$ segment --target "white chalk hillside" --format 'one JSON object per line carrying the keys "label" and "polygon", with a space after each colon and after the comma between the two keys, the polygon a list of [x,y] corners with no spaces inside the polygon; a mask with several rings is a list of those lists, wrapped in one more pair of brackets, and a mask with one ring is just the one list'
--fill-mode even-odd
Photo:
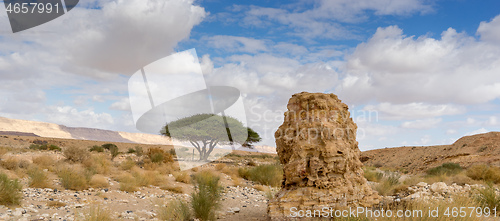
{"label": "white chalk hillside", "polygon": [[124,142],[148,144],[172,145],[171,139],[160,135],[145,134],[139,133],[117,132],[113,131],[89,128],[75,128],[63,126],[51,123],[32,121],[12,119],[0,117],[0,131],[7,131],[28,133],[32,133],[42,137],[46,137],[68,139],[78,139],[91,140],[115,142]]}

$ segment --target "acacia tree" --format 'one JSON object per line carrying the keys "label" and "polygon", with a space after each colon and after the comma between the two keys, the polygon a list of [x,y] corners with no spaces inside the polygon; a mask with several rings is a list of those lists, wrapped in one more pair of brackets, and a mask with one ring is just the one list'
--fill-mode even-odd
{"label": "acacia tree", "polygon": [[[200,160],[207,160],[209,156],[218,144],[232,144],[236,143],[241,144],[256,142],[260,141],[260,137],[256,132],[249,128],[244,126],[241,122],[234,118],[229,116],[221,116],[214,114],[198,114],[192,116],[183,118],[169,123],[162,129],[161,134],[173,138],[183,141],[189,141],[200,154]],[[252,138],[248,137],[250,130]]]}

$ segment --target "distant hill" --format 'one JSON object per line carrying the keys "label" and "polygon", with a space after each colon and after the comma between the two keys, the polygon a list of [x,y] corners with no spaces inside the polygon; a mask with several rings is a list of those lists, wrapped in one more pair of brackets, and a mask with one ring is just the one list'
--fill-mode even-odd
{"label": "distant hill", "polygon": [[371,150],[362,152],[361,157],[361,161],[368,166],[381,166],[404,169],[412,173],[424,171],[430,168],[435,167],[447,162],[459,163],[463,167],[468,167],[473,164],[482,163],[493,165],[500,166],[500,132],[490,132],[488,133],[480,134],[462,137],[452,144],[448,145],[428,146],[409,146]]}
{"label": "distant hill", "polygon": [[66,126],[49,123],[23,120],[12,119],[0,117],[0,134],[10,135],[33,136],[37,136],[51,138],[74,139],[111,142],[134,143],[168,145],[172,145],[172,141],[169,138],[159,135],[136,133],[119,132],[115,131],[90,128],[72,127],[66,127]]}

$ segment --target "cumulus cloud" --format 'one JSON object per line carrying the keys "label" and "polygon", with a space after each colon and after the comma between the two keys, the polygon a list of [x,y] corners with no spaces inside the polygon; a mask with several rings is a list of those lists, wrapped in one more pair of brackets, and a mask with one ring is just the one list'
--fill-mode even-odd
{"label": "cumulus cloud", "polygon": [[403,128],[412,129],[430,129],[435,127],[443,120],[440,118],[430,118],[432,119],[427,119],[411,121],[406,121],[401,124],[402,129]]}
{"label": "cumulus cloud", "polygon": [[450,115],[456,115],[465,113],[466,109],[464,106],[457,105],[451,104],[446,104],[436,105],[419,102],[419,103],[414,102],[407,104],[393,104],[385,102],[375,105],[366,105],[363,109],[370,111],[377,111],[381,112],[380,116],[386,119],[398,120],[405,119],[414,119],[434,117]]}
{"label": "cumulus cloud", "polygon": [[[314,3],[314,8],[300,11],[290,11],[285,8],[250,7],[245,13],[244,25],[248,26],[263,27],[271,26],[274,23],[288,26],[293,30],[290,34],[309,39],[319,38],[330,39],[339,39],[360,38],[354,33],[345,27],[342,23],[356,23],[367,20],[371,12],[376,15],[391,15],[406,16],[418,13],[426,13],[432,11],[432,6],[427,4],[420,0],[401,0],[397,1],[387,0],[362,0],[353,2],[348,0],[319,0]],[[237,10],[243,10],[240,6]]]}
{"label": "cumulus cloud", "polygon": [[343,80],[341,94],[353,102],[366,102],[370,100],[393,103],[404,103],[408,101],[434,103],[474,104],[487,102],[500,97],[500,65],[500,45],[479,41],[463,33],[457,33],[454,29],[450,28],[442,33],[440,40],[425,36],[416,37],[404,35],[402,30],[396,26],[390,26],[385,28],[379,28],[370,40],[357,46],[354,52],[346,58],[346,76]]}
{"label": "cumulus cloud", "polygon": [[67,126],[79,127],[100,128],[107,128],[111,125],[115,123],[114,119],[110,114],[106,113],[98,113],[91,109],[79,110],[70,106],[49,106],[46,114],[47,120],[50,122]]}
{"label": "cumulus cloud", "polygon": [[496,43],[500,43],[500,15],[494,18],[489,22],[484,22],[486,21],[481,22],[477,30],[477,34],[480,35],[481,40],[488,42]]}

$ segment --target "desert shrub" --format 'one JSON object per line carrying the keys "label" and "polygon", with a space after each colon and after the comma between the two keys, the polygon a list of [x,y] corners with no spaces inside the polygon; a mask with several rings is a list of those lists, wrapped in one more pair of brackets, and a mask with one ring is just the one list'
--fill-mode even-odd
{"label": "desert shrub", "polygon": [[88,188],[88,182],[90,179],[87,174],[85,170],[74,167],[67,167],[60,169],[57,173],[61,181],[61,185],[66,189],[75,190],[80,191],[78,190],[83,190]]}
{"label": "desert shrub", "polygon": [[437,167],[432,168],[426,171],[427,175],[432,176],[446,175],[448,176],[456,174],[462,171],[462,167],[459,164],[455,163],[443,163],[443,164]]}
{"label": "desert shrub", "polygon": [[12,148],[3,146],[1,146],[0,149],[0,156],[2,156],[12,150]]}
{"label": "desert shrub", "polygon": [[191,182],[191,178],[188,173],[189,172],[183,171],[179,171],[181,172],[174,172],[173,175],[174,176],[176,181],[178,182],[182,182],[188,184],[192,183]]}
{"label": "desert shrub", "polygon": [[135,152],[136,156],[140,157],[141,156],[143,155],[143,151],[142,147],[138,146],[135,147]]}
{"label": "desert shrub", "polygon": [[121,165],[120,165],[123,170],[130,170],[135,166],[136,166],[135,160],[134,162],[132,159],[128,158],[126,160],[122,161]]}
{"label": "desert shrub", "polygon": [[109,150],[116,147],[117,149],[117,145],[110,143],[105,143],[107,144],[103,144],[102,147],[105,149]]}
{"label": "desert shrub", "polygon": [[29,148],[29,149],[34,150],[48,150],[52,151],[53,150],[57,151],[61,151],[61,148],[56,145],[50,144],[45,144],[41,145],[37,144],[31,144]]}
{"label": "desert shrub", "polygon": [[92,205],[86,212],[83,220],[86,221],[110,221],[112,220],[110,211],[106,209],[101,208],[103,207]]}
{"label": "desert shrub", "polygon": [[265,165],[262,165],[251,168],[241,168],[237,171],[242,178],[254,181],[264,185],[276,186],[280,186],[283,178],[283,171],[281,165],[277,164],[269,164]]}
{"label": "desert shrub", "polygon": [[117,146],[116,145],[109,148],[109,149],[111,156],[111,160],[113,161],[115,157],[119,155],[119,150]]}
{"label": "desert shrub", "polygon": [[28,175],[30,179],[29,182],[29,187],[38,188],[50,188],[51,186],[47,175],[44,171],[39,168],[35,166],[32,166],[28,171]]}
{"label": "desert shrub", "polygon": [[92,176],[89,183],[91,187],[96,188],[105,188],[109,186],[109,184],[107,178],[99,174],[95,174],[97,175]]}
{"label": "desert shrub", "polygon": [[189,204],[179,199],[175,200],[173,200],[168,203],[167,206],[162,206],[157,212],[157,216],[160,220],[175,221],[188,221],[192,220],[192,215]]}
{"label": "desert shrub", "polygon": [[136,153],[136,150],[133,148],[129,148],[127,151],[128,154]]}
{"label": "desert shrub", "polygon": [[191,195],[192,200],[191,203],[195,217],[202,220],[215,220],[215,211],[220,207],[220,203],[221,193],[222,189],[219,183],[219,177],[215,175],[208,171],[202,171],[195,174],[193,179],[195,186],[195,191]]}
{"label": "desert shrub", "polygon": [[8,170],[14,170],[18,168],[19,168],[19,160],[17,158],[13,157],[10,157],[6,159],[2,159],[0,162],[3,168],[7,169]]}
{"label": "desert shrub", "polygon": [[221,170],[225,168],[227,166],[223,163],[219,163],[215,165],[216,170],[220,171]]}
{"label": "desert shrub", "polygon": [[252,160],[249,160],[247,163],[248,166],[257,166],[256,162]]}
{"label": "desert shrub", "polygon": [[150,148],[147,153],[148,158],[154,163],[164,163],[173,162],[173,158],[172,154],[166,152],[160,148]]}
{"label": "desert shrub", "polygon": [[34,164],[44,169],[52,169],[55,164],[55,159],[49,155],[42,155],[38,156],[34,156],[32,159],[33,164]]}
{"label": "desert shrub", "polygon": [[483,164],[480,164],[472,166],[466,170],[466,175],[469,177],[475,180],[482,180],[488,182],[499,183],[500,181],[500,168],[494,166],[490,166]]}
{"label": "desert shrub", "polygon": [[483,146],[479,148],[477,152],[483,152],[488,149],[488,146]]}
{"label": "desert shrub", "polygon": [[135,180],[135,183],[139,186],[148,186],[152,185],[157,186],[162,182],[162,180],[158,172],[156,171],[144,171],[138,168],[133,168],[131,172],[131,173]]}
{"label": "desert shrub", "polygon": [[488,208],[491,210],[495,209],[497,212],[500,208],[500,197],[496,192],[495,188],[493,186],[489,185],[482,189],[477,189],[478,193],[479,194],[475,195],[475,199],[480,206],[484,208]]}
{"label": "desert shrub", "polygon": [[375,186],[375,190],[381,195],[386,196],[391,195],[395,193],[395,189],[398,184],[399,184],[399,180],[400,176],[398,174],[394,173],[391,173],[389,174],[381,180],[381,182],[376,185]]}
{"label": "desert shrub", "polygon": [[111,162],[105,156],[105,155],[100,154],[98,155],[93,155],[83,161],[82,163],[85,168],[95,173],[100,174],[108,174],[111,170]]}
{"label": "desert shrub", "polygon": [[104,150],[105,148],[101,146],[95,145],[93,146],[88,150],[91,152],[104,152]]}
{"label": "desert shrub", "polygon": [[77,162],[81,163],[82,162],[90,157],[90,154],[86,149],[74,146],[72,146],[64,149],[63,154],[66,158],[68,160],[73,162]]}
{"label": "desert shrub", "polygon": [[134,177],[129,173],[125,173],[123,174],[116,179],[120,182],[120,189],[121,191],[132,192],[137,191],[138,186]]}
{"label": "desert shrub", "polygon": [[383,177],[383,173],[379,172],[376,171],[371,169],[366,169],[365,167],[364,172],[364,177],[369,181],[375,182],[379,182]]}
{"label": "desert shrub", "polygon": [[2,173],[0,173],[0,205],[12,206],[13,205],[20,205],[22,196],[21,189],[22,191],[22,186],[18,180],[17,179],[13,180],[9,179],[6,174]]}

